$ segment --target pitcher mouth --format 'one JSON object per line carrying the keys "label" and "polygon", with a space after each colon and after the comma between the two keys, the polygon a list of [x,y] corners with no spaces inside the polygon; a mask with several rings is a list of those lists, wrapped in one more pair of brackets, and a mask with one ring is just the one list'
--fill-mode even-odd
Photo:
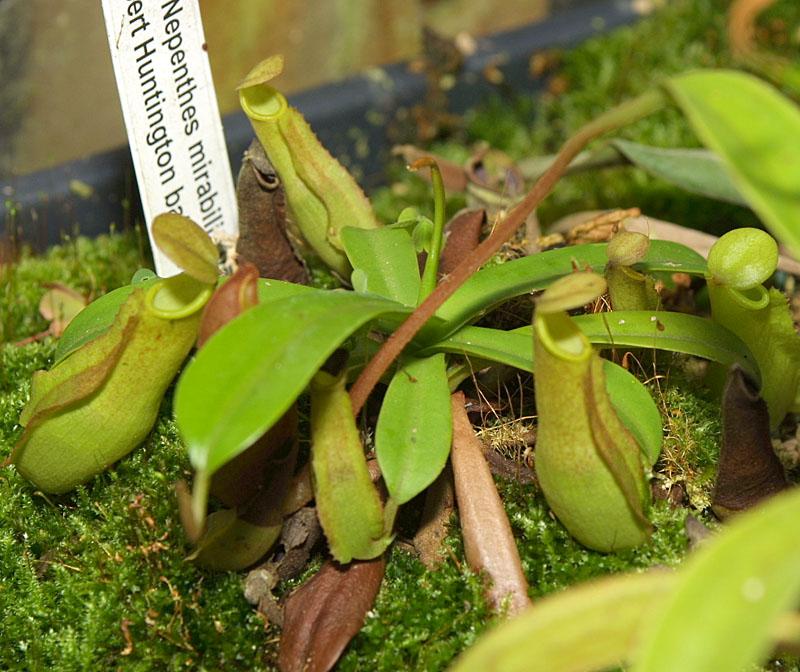
{"label": "pitcher mouth", "polygon": [[239,95],[242,108],[251,119],[258,121],[270,121],[279,117],[289,107],[285,97],[275,89],[267,85],[260,84],[241,89]]}
{"label": "pitcher mouth", "polygon": [[750,310],[760,310],[765,308],[769,305],[770,299],[769,292],[761,285],[749,289],[739,290],[729,288],[729,293],[733,300],[744,308]]}
{"label": "pitcher mouth", "polygon": [[214,290],[214,286],[200,282],[185,274],[181,274],[158,282],[147,290],[145,301],[148,310],[159,318],[173,320],[185,318],[195,313],[206,305]]}
{"label": "pitcher mouth", "polygon": [[592,348],[587,338],[575,325],[566,313],[553,313],[536,317],[534,326],[544,347],[553,355],[563,360],[577,362],[584,360],[591,354]]}

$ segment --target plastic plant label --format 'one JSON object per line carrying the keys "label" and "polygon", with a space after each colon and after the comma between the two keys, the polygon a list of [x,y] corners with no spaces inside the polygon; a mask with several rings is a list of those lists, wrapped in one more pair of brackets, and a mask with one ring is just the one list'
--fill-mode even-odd
{"label": "plastic plant label", "polygon": [[238,230],[235,190],[209,65],[198,0],[102,0],[106,29],[135,170],[157,271],[163,277],[175,276],[180,270],[155,245],[152,236],[152,221],[159,214],[170,211],[192,218],[217,242],[226,246],[233,243]]}

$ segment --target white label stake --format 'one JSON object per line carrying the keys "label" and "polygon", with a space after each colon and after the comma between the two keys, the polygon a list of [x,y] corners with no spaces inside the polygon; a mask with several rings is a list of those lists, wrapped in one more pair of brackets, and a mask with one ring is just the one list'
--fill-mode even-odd
{"label": "white label stake", "polygon": [[163,277],[174,275],[180,270],[153,245],[151,224],[154,216],[169,211],[178,212],[191,218],[216,238],[232,239],[238,232],[236,197],[206,49],[198,0],[102,0],[112,59],[145,217],[157,271]]}

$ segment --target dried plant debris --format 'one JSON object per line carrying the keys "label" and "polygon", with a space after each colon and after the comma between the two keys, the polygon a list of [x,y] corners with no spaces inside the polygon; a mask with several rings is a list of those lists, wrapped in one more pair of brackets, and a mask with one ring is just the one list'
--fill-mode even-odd
{"label": "dried plant debris", "polygon": [[456,42],[426,26],[423,28],[422,43],[423,52],[421,58],[411,63],[410,68],[425,75],[427,86],[424,101],[408,110],[401,109],[391,129],[391,136],[402,139],[412,139],[419,142],[427,142],[446,132],[458,129],[462,123],[461,117],[449,112],[449,102],[447,92],[454,84],[464,62],[464,55]]}
{"label": "dried plant debris", "polygon": [[453,427],[453,447],[451,456],[459,514],[467,560],[474,571],[484,572],[488,580],[487,598],[497,611],[507,609],[509,614],[518,613],[530,603],[527,593],[528,586],[510,525],[483,453],[483,448],[472,427],[464,408],[464,396],[460,392],[452,395]]}
{"label": "dried plant debris", "polygon": [[303,507],[287,518],[284,522],[279,543],[280,549],[266,562],[250,571],[245,579],[244,590],[245,597],[270,622],[279,625],[283,624],[283,609],[272,591],[280,582],[296,578],[304,571],[308,564],[313,550],[322,537],[322,531],[314,507]]}
{"label": "dried plant debris", "polygon": [[384,575],[386,564],[385,556],[367,561],[354,561],[346,566],[330,561],[326,562],[315,576],[290,595],[286,602],[278,662],[281,672],[325,672],[333,667],[352,638],[361,628],[367,613],[372,607]]}
{"label": "dried plant debris", "polygon": [[475,194],[479,199],[481,194],[487,191],[507,203],[512,202],[523,195],[525,191],[525,180],[519,168],[508,154],[500,150],[491,148],[487,143],[482,143],[477,146],[475,151],[466,164],[466,171],[469,183],[475,190]]}
{"label": "dried plant debris", "polygon": [[712,509],[722,519],[734,513],[749,508],[788,487],[782,465],[772,448],[769,427],[769,417],[766,404],[740,368],[734,367],[730,372],[723,396],[722,407],[722,445],[716,483],[712,497]]}
{"label": "dried plant debris", "polygon": [[481,208],[475,209],[468,208],[462,210],[455,214],[445,227],[446,240],[440,261],[439,268],[440,275],[448,275],[466,255],[473,251],[480,244],[481,233],[487,221],[485,210]]}
{"label": "dried plant debris", "polygon": [[46,283],[47,290],[39,303],[39,313],[50,322],[47,333],[52,336],[57,337],[61,336],[73,317],[85,307],[87,303],[86,297],[68,286],[58,283]]}
{"label": "dried plant debris", "polygon": [[294,250],[287,231],[287,210],[285,194],[279,178],[258,140],[254,140],[246,151],[237,181],[237,198],[240,221],[240,233],[237,245],[237,253],[240,260],[252,263],[257,267],[261,277],[274,278],[307,285],[309,278],[304,264]]}

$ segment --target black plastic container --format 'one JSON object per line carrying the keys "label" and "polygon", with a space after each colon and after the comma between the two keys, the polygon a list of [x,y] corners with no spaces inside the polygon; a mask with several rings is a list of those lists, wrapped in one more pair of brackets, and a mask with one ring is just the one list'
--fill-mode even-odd
{"label": "black plastic container", "polygon": [[[0,234],[0,243],[26,243],[38,250],[59,242],[65,234],[98,235],[111,227],[126,228],[142,217],[129,150],[127,146],[12,179],[0,187],[6,210],[6,227]],[[398,111],[422,102],[427,86],[424,76],[411,72],[405,62],[382,68],[379,75],[367,73],[290,96],[290,102],[301,110],[324,144],[352,170],[366,189],[384,181],[383,169],[391,146],[383,121],[396,117]],[[530,75],[530,56],[545,49],[571,47],[594,35],[638,19],[631,0],[587,0],[583,2],[556,2],[549,18],[529,26],[479,39],[477,51],[467,59],[455,85],[449,92],[449,110],[460,114],[498,90],[483,74],[488,65],[501,70],[504,88],[517,92],[534,92],[541,84]],[[230,160],[236,175],[243,152],[254,135],[244,113],[232,113],[223,119]]]}

